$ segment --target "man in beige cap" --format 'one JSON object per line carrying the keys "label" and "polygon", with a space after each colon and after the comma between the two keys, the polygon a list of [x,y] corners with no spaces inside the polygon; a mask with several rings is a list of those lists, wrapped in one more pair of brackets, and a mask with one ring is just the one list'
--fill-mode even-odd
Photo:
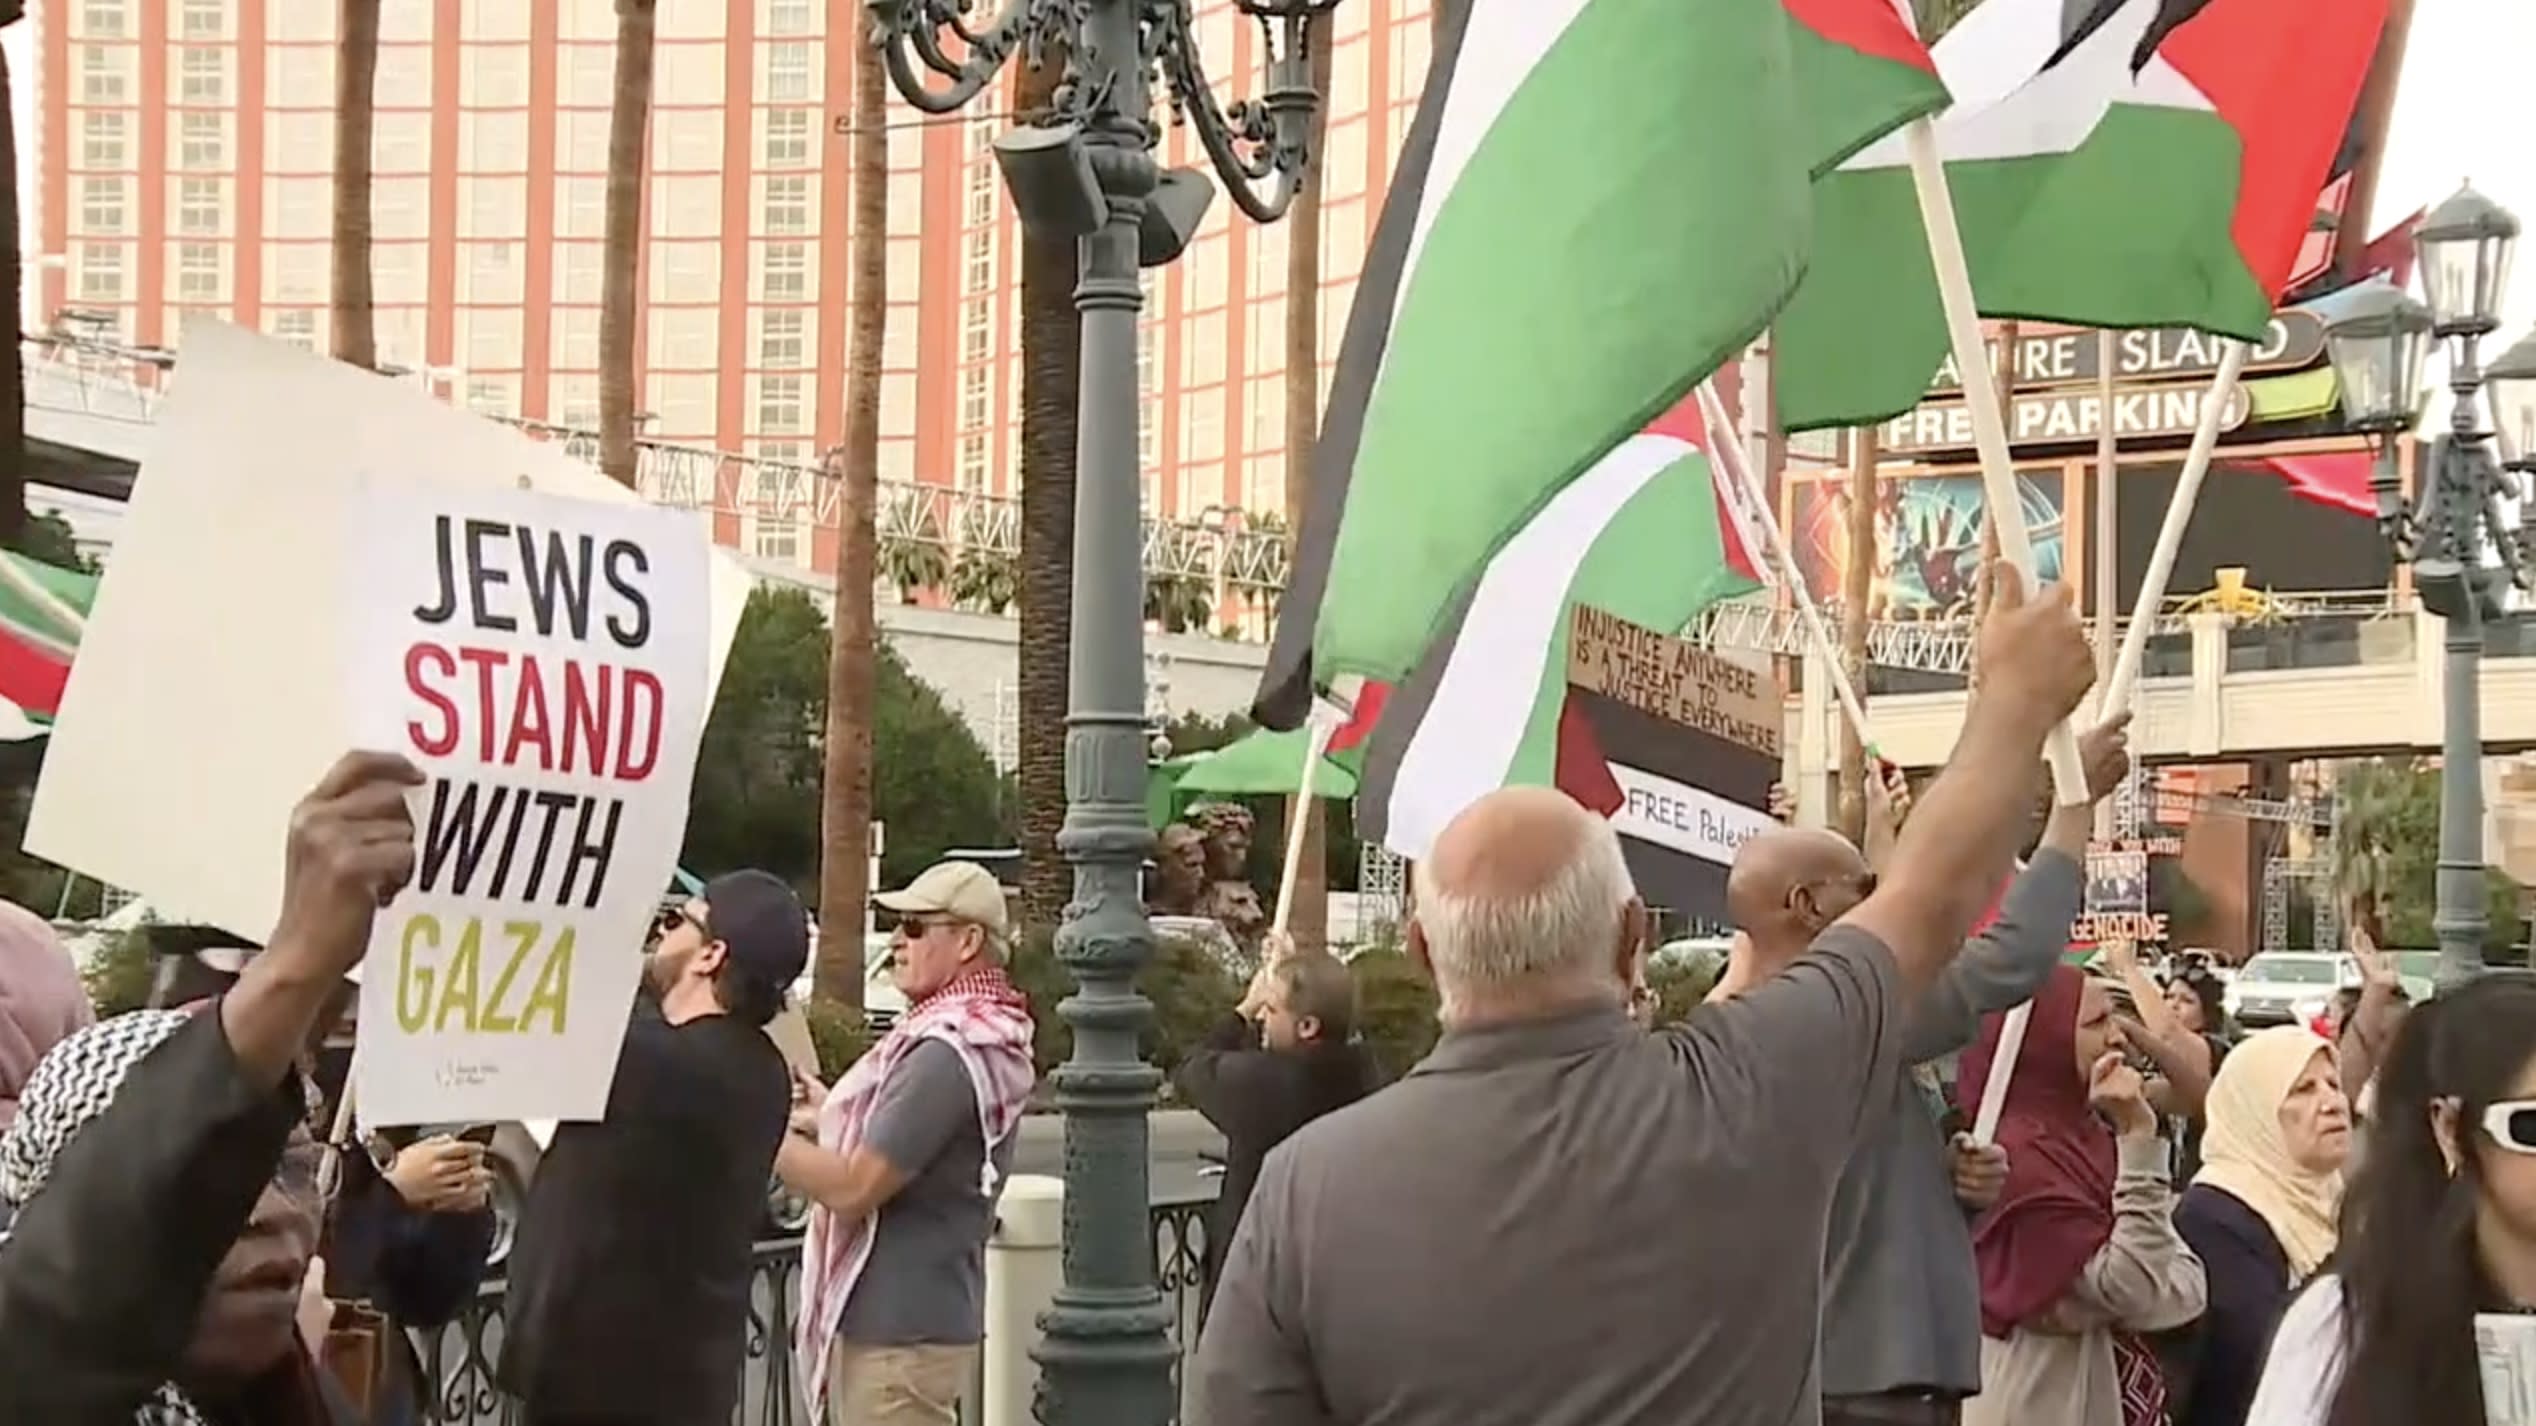
{"label": "man in beige cap", "polygon": [[831,1092],[820,1091],[819,1109],[777,1156],[777,1173],[815,1204],[804,1249],[805,1273],[796,1358],[808,1373],[808,1395],[832,1426],[957,1422],[960,1396],[973,1374],[983,1330],[984,1248],[1034,1077],[1030,1008],[1004,974],[1011,931],[1003,889],[984,867],[957,861],[933,865],[903,889],[874,897],[891,937],[891,976],[909,1004],[901,1018]]}

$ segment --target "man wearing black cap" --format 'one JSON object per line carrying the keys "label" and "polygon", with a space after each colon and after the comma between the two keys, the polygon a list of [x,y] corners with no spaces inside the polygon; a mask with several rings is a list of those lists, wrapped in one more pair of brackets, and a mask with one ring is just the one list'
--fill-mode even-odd
{"label": "man wearing black cap", "polygon": [[789,1116],[792,1085],[782,1056],[764,1030],[807,961],[809,923],[800,901],[782,881],[760,870],[714,878],[698,897],[665,914],[646,971],[653,998],[638,1003],[621,1052],[604,1121],[561,1126],[538,1168],[510,1263],[508,1330],[497,1373],[503,1386],[526,1403],[529,1425],[687,1423],[729,1420],[741,1383],[754,1237],[764,1218],[770,1171]]}

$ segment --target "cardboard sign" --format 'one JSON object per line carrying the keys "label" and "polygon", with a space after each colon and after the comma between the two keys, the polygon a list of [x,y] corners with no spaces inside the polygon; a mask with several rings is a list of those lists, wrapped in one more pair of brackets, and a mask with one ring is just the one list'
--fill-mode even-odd
{"label": "cardboard sign", "polygon": [[341,596],[352,610],[344,659],[355,741],[410,756],[428,777],[412,799],[419,843],[415,883],[377,918],[364,968],[359,1098],[373,1122],[390,1125],[465,1119],[594,1119],[603,1115],[650,920],[674,871],[706,708],[708,547],[703,528],[678,510],[576,500],[525,491],[372,484],[354,505],[346,542],[360,574]]}
{"label": "cardboard sign", "polygon": [[[146,898],[161,921],[210,924],[255,941],[269,935],[278,909],[289,811],[352,741],[351,685],[341,656],[361,607],[343,597],[361,585],[362,559],[347,543],[358,478],[458,492],[518,489],[524,479],[539,492],[635,506],[637,497],[558,447],[443,404],[411,385],[343,366],[228,325],[189,323],[181,366],[162,406],[61,704],[24,844],[30,852]],[[716,679],[751,582],[735,558],[712,557],[706,647]]]}
{"label": "cardboard sign", "polygon": [[1580,605],[1571,618],[1567,696],[1559,729],[1556,781],[1562,791],[1611,820],[1640,891],[1649,902],[1703,922],[1723,920],[1725,876],[1742,842],[1774,825],[1767,809],[1769,787],[1780,772],[1782,698],[1775,684],[1764,675],[1690,643]]}

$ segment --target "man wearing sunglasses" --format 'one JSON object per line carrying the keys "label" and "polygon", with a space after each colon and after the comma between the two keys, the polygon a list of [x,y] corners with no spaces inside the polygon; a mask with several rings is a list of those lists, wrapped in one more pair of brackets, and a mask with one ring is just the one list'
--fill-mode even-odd
{"label": "man wearing sunglasses", "polygon": [[767,1180],[790,1109],[790,1074],[765,1030],[808,957],[808,915],[790,888],[768,872],[726,873],[663,918],[645,967],[652,997],[638,1002],[621,1051],[604,1120],[560,1126],[537,1171],[509,1265],[509,1333],[499,1360],[500,1383],[526,1403],[529,1426],[585,1422],[659,1426],[730,1419],[742,1378],[753,1240],[763,1221]]}

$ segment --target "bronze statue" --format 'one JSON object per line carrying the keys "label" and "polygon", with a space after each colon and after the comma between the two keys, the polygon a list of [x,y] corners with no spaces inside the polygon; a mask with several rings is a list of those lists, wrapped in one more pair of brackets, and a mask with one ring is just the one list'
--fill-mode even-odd
{"label": "bronze statue", "polygon": [[1255,952],[1269,920],[1258,895],[1246,877],[1255,824],[1250,811],[1234,802],[1209,802],[1190,808],[1191,821],[1202,842],[1206,885],[1197,900],[1197,914],[1217,920],[1245,952]]}
{"label": "bronze statue", "polygon": [[1198,829],[1184,822],[1173,822],[1160,831],[1156,853],[1156,869],[1147,910],[1160,915],[1196,916],[1206,888],[1208,857],[1204,839]]}

